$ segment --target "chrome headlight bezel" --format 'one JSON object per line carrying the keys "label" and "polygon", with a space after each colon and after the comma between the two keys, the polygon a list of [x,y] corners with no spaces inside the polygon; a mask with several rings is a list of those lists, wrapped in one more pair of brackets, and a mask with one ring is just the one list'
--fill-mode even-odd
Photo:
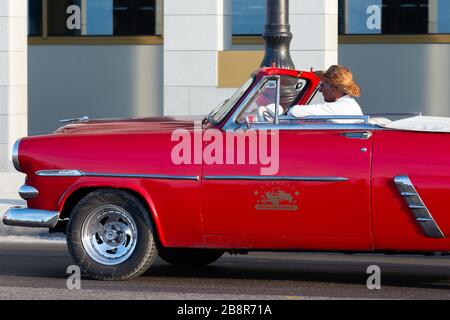
{"label": "chrome headlight bezel", "polygon": [[13,147],[12,154],[12,161],[14,166],[17,171],[22,172],[19,161],[19,149],[20,143],[22,139],[18,139],[15,143]]}

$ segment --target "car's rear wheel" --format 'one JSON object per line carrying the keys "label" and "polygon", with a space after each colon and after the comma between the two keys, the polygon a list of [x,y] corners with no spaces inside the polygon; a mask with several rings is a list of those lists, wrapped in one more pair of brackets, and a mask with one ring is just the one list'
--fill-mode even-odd
{"label": "car's rear wheel", "polygon": [[102,280],[123,280],[136,277],[145,272],[151,265],[157,253],[152,224],[147,210],[140,201],[128,192],[114,189],[100,189],[89,194],[80,200],[73,210],[67,228],[67,241],[69,252],[82,271],[92,278]]}
{"label": "car's rear wheel", "polygon": [[225,252],[221,250],[191,249],[180,249],[164,248],[160,248],[158,251],[159,256],[165,261],[171,264],[178,266],[194,267],[198,267],[210,264],[218,260]]}

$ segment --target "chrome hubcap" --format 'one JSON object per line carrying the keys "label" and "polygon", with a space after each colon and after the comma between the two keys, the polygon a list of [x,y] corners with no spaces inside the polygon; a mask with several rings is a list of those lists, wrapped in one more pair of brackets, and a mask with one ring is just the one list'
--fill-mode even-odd
{"label": "chrome hubcap", "polygon": [[106,265],[117,265],[127,260],[135,250],[137,239],[137,229],[134,220],[126,210],[120,207],[112,205],[105,205],[90,213],[84,222],[82,228],[82,244],[87,254],[94,260],[99,263]]}

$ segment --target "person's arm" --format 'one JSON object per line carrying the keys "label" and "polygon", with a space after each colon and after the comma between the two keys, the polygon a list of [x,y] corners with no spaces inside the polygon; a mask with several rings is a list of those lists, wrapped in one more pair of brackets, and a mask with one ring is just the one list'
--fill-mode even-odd
{"label": "person's arm", "polygon": [[288,111],[287,115],[290,116],[298,118],[314,115],[332,115],[336,114],[332,107],[327,103],[322,103],[324,104],[306,105],[296,105],[290,108]]}

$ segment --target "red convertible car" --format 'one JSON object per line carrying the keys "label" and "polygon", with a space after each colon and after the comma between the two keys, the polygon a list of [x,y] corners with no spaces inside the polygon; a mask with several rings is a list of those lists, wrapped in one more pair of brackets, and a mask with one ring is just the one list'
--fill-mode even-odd
{"label": "red convertible car", "polygon": [[450,126],[447,118],[413,117],[395,121],[367,116],[327,116],[290,119],[283,113],[270,112],[269,104],[280,105],[285,112],[290,106],[309,104],[317,98],[320,79],[314,73],[272,68],[260,69],[231,97],[204,118],[174,117],[116,120],[75,119],[52,134],[19,139],[14,146],[13,161],[16,169],[26,174],[26,182],[18,191],[28,207],[13,207],[5,213],[3,220],[6,225],[47,228],[52,232],[65,232],[70,254],[84,272],[92,278],[108,280],[128,279],[139,275],[149,268],[157,255],[169,263],[180,265],[204,265],[214,262],[226,252],[243,253],[253,250],[328,251],[351,252],[405,252],[426,253],[450,251],[450,164]]}

